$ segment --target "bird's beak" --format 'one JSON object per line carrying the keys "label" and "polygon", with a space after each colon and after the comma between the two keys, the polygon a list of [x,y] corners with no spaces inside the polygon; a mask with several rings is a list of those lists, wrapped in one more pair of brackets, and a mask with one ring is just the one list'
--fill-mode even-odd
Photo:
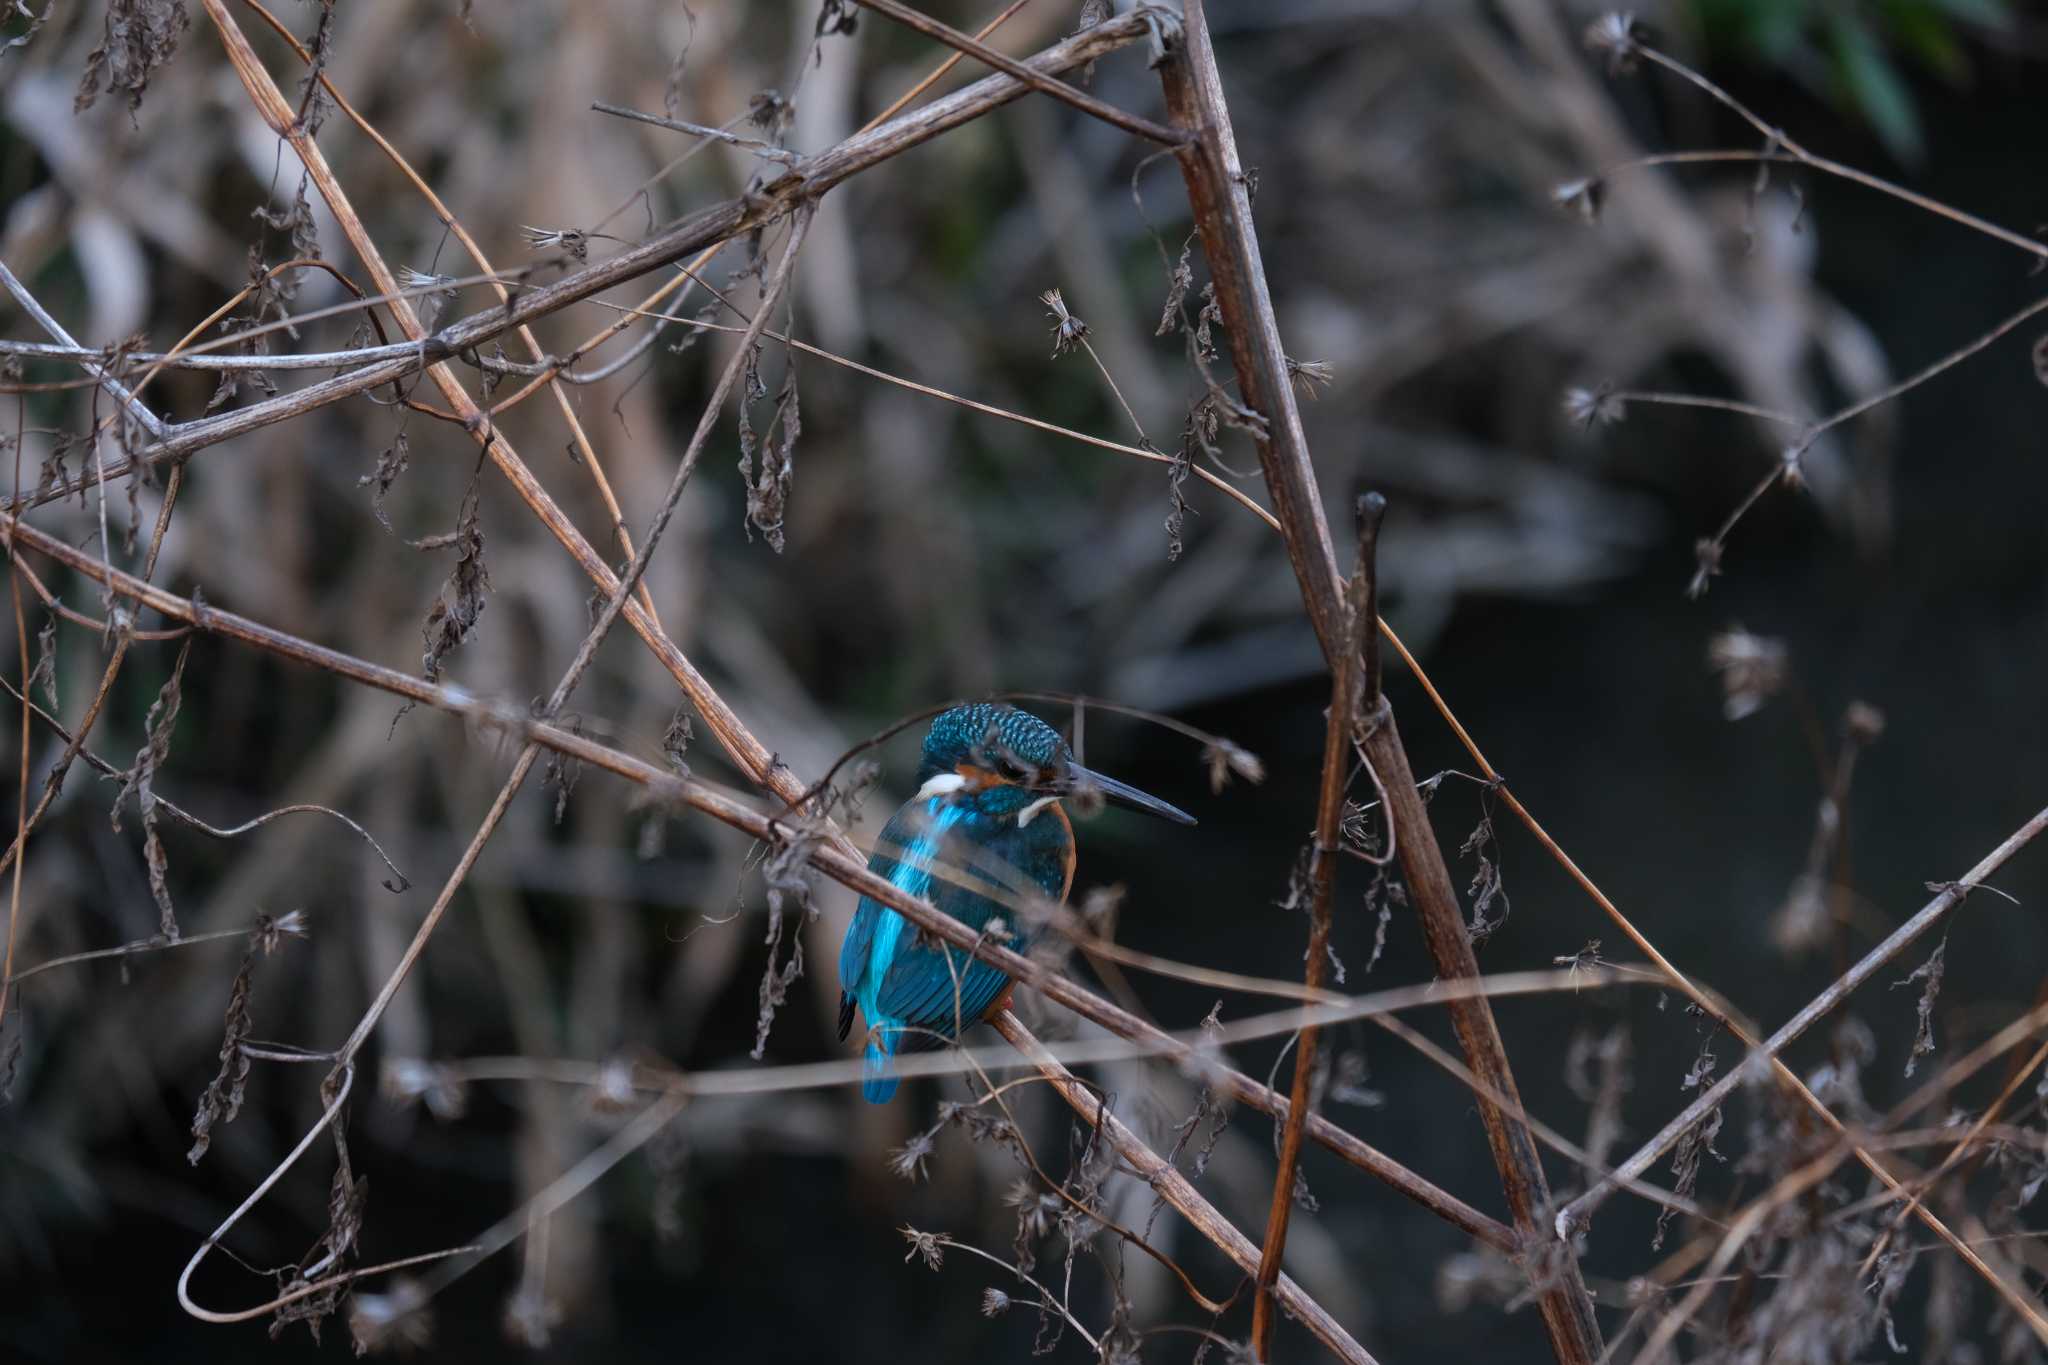
{"label": "bird's beak", "polygon": [[1063,790],[1069,793],[1084,790],[1096,791],[1109,800],[1136,810],[1185,825],[1196,825],[1195,819],[1175,806],[1119,781],[1070,761]]}

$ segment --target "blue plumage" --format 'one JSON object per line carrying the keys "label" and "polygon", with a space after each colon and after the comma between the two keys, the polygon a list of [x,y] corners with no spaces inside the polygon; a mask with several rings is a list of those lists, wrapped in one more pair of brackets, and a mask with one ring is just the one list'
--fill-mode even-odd
{"label": "blue plumage", "polygon": [[[878,839],[868,869],[977,930],[1000,916],[1017,951],[1027,949],[1038,928],[1029,908],[1042,900],[1063,901],[1075,869],[1073,831],[1059,798],[1085,788],[1183,822],[1193,822],[1173,807],[1078,766],[1060,734],[1034,716],[1005,705],[983,704],[953,709],[937,717],[925,740],[917,794],[891,817]],[[1008,976],[962,951],[934,942],[919,944],[917,930],[893,911],[863,896],[842,945],[840,1038],[848,1037],[857,1005],[865,1026],[863,1096],[874,1104],[888,1100],[898,1084],[890,1059],[897,1054],[942,1046],[988,1014],[1010,985]]]}

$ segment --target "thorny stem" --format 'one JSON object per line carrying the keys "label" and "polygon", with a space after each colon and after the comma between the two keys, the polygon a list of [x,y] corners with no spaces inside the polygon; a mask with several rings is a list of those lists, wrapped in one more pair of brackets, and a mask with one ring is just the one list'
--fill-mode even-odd
{"label": "thorny stem", "polygon": [[[1385,509],[1385,498],[1371,494],[1359,499],[1356,514],[1358,547],[1354,572],[1347,587],[1341,647],[1333,663],[1332,695],[1328,711],[1311,865],[1311,923],[1304,973],[1306,991],[1321,992],[1327,973],[1335,876],[1341,855],[1341,830],[1352,748],[1363,710],[1368,725],[1376,719],[1379,701],[1377,679],[1362,687],[1362,646],[1373,638],[1371,626],[1377,525]],[[1309,1109],[1320,1031],[1306,1024],[1296,1037],[1288,1119],[1283,1126],[1276,1175],[1256,1281],[1252,1334],[1253,1350],[1261,1361],[1271,1360],[1274,1325],[1272,1291],[1279,1274],[1294,1202],[1304,1122]]]}

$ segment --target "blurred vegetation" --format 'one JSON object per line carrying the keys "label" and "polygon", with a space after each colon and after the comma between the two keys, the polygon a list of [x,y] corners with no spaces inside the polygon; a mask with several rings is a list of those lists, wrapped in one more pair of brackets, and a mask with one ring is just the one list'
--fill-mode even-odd
{"label": "blurred vegetation", "polygon": [[[1518,792],[1670,955],[1767,1023],[1781,1019],[2040,802],[2033,756],[2048,752],[2040,390],[2017,341],[1823,439],[1742,527],[1703,605],[1682,601],[1696,545],[1779,459],[1783,432],[1739,417],[1636,406],[1620,428],[1585,429],[1562,404],[1573,388],[1686,390],[1808,414],[1875,391],[1980,333],[2029,288],[2011,253],[1841,185],[1743,167],[1618,175],[1593,226],[1557,210],[1556,186],[1674,146],[1752,146],[1755,133],[1660,74],[1609,77],[1578,45],[1591,5],[1296,3],[1212,7],[1223,71],[1288,349],[1332,370],[1303,412],[1332,508],[1366,485],[1389,494],[1385,609]],[[1277,908],[1310,817],[1327,682],[1278,538],[1194,480],[1182,559],[1168,561],[1166,471],[801,356],[802,435],[781,554],[748,532],[729,415],[646,581],[673,636],[780,756],[805,777],[899,715],[1001,687],[1063,688],[1183,716],[1259,751],[1273,777],[1212,796],[1192,745],[1091,713],[1089,761],[1199,812],[1198,837],[1107,819],[1084,827],[1077,893],[1121,883],[1120,938],[1146,952],[1296,978],[1302,917]],[[1030,1314],[982,1318],[979,1270],[904,1266],[905,1221],[1006,1251],[1019,1231],[1010,1154],[946,1133],[922,1186],[891,1177],[887,1158],[931,1120],[935,1091],[914,1086],[884,1111],[823,1090],[700,1106],[652,1153],[552,1217],[538,1260],[504,1256],[442,1298],[437,1358],[501,1357],[500,1330],[566,1358],[1030,1359]],[[825,148],[930,71],[936,49],[872,16],[821,44],[811,3],[437,3],[335,7],[326,75],[408,157],[502,268],[542,260],[522,228],[588,230],[593,257],[750,184],[756,157],[588,111],[594,99],[769,136]],[[833,192],[820,214],[796,284],[797,335],[890,374],[1117,442],[1139,437],[1085,355],[1053,357],[1041,292],[1060,287],[1150,443],[1173,450],[1200,387],[1180,336],[1155,334],[1188,214],[1173,164],[1059,105],[1029,98]],[[255,1327],[199,1327],[165,1292],[181,1263],[319,1112],[307,1068],[266,1066],[198,1169],[184,1161],[192,1106],[216,1069],[237,941],[51,971],[24,984],[0,1125],[0,1351],[39,1360],[277,1358]],[[750,1047],[763,965],[758,849],[702,821],[667,821],[596,774],[521,798],[373,1043],[376,1061],[494,1056],[729,1067]],[[336,805],[383,840],[413,890],[325,819],[288,818],[230,843],[169,832],[169,886],[188,936],[304,908],[312,931],[255,964],[255,1035],[331,1046],[384,978],[511,759],[463,724],[199,637],[161,787],[223,825],[290,801]],[[395,668],[414,669],[472,489],[492,587],[477,632],[444,661],[449,679],[519,707],[548,689],[588,628],[588,586],[456,429],[378,396],[207,451],[189,467],[158,581]],[[338,226],[249,106],[198,11],[132,113],[125,95],[75,113],[79,81],[127,0],[5,6],[0,55],[0,256],[85,343],[173,342],[265,263],[317,249],[356,273]],[[2043,68],[1998,0],[1696,0],[1641,9],[1777,120],[2023,232],[2038,220]],[[351,1106],[370,1260],[464,1238],[531,1196],[620,1122],[585,1094],[539,1083],[474,1085],[445,1113],[417,1091],[378,1097],[366,1073]],[[1352,1171],[1311,1152],[1289,1270],[1387,1360],[1543,1358],[1517,1278]],[[1664,1122],[1710,1038],[1651,990],[1502,1005],[1530,1108],[1577,1138],[1592,1125],[1585,1046],[1622,1036],[1634,1072],[1617,1117],[1631,1142]],[[25,963],[149,937],[158,923],[139,830],[108,827],[113,790],[79,769],[24,863]],[[674,326],[633,366],[570,394],[636,535],[666,484],[731,342]],[[1488,1210],[1499,1189],[1463,1088],[1363,1027],[1341,1037],[1333,1116]],[[1434,787],[1440,829],[1461,878],[1494,867],[1513,894],[1486,968],[1546,967],[1613,931],[1480,783]],[[1944,1059],[2023,1009],[2048,949],[2037,915],[1972,903],[1949,944]],[[471,270],[435,215],[370,141],[330,111],[319,142],[391,261],[431,275]],[[1884,1108],[1915,1033],[1914,991],[1877,992],[1792,1059]],[[591,734],[657,760],[678,704],[674,682],[621,632],[574,702]],[[1999,1349],[1989,1298],[1929,1252],[1900,1303],[1901,1331],[1956,1360]],[[829,1058],[843,892],[821,886],[805,978],[775,1024],[769,1062]],[[593,542],[610,520],[546,393],[505,419],[507,434]],[[1806,870],[1847,704],[1861,697],[1891,720],[1860,764],[1817,927]],[[329,1173],[307,1164],[233,1248],[258,1267],[299,1257],[328,1220]],[[1260,1225],[1270,1182],[1269,1127],[1244,1115],[1221,1131],[1203,1186],[1241,1227]],[[132,762],[178,646],[146,642],[120,674],[92,746],[118,768]],[[1738,622],[1786,651],[1782,691],[1732,726],[1707,653]],[[1336,940],[1358,987],[1429,979],[1411,920],[1392,917],[1383,959],[1361,880]],[[28,481],[94,413],[71,389],[0,402]],[[1126,1064],[1101,1077],[1162,1149],[1196,1102],[1186,1077]],[[1654,1210],[1616,1201],[1586,1254],[1611,1303],[1646,1266]],[[69,624],[57,631],[56,709],[75,720],[107,663],[99,639]],[[1468,764],[1405,673],[1389,681],[1422,774]],[[1188,1317],[1173,1281],[1137,1256],[1113,1267],[1143,1322]],[[260,398],[174,371],[150,391],[178,419]],[[1093,93],[1156,114],[1158,80],[1132,52],[1100,63]],[[894,741],[856,833],[871,834],[912,785],[915,736]],[[1072,29],[1078,5],[1032,3],[994,41],[1026,54]],[[1216,991],[1134,976],[1136,1000],[1169,1024],[1201,1019]],[[1014,1102],[1041,1152],[1065,1156],[1068,1114],[1031,1085]],[[1700,1198],[1733,1208],[1779,1171],[1706,1163]],[[591,304],[536,327],[561,354],[619,314]],[[282,347],[335,350],[370,341],[347,315],[306,324]],[[160,483],[109,502],[114,548],[161,507]],[[1157,1238],[1213,1289],[1231,1273],[1166,1218]],[[705,273],[743,306],[756,298],[747,241]],[[294,97],[302,66],[241,7],[261,60]],[[37,525],[95,544],[96,502],[40,510]],[[344,302],[343,287],[309,271],[279,305],[302,313]],[[1209,468],[1233,480],[1256,462],[1228,428]],[[1083,1262],[1076,1307],[1106,1316],[1105,1276]],[[374,502],[379,463],[405,434],[411,463]],[[686,756],[700,776],[739,780],[701,736]],[[2048,885],[2030,863],[2000,883],[2034,906]],[[327,9],[291,2],[277,17],[310,40]],[[202,1298],[268,1285],[212,1267]],[[88,584],[50,576],[75,608],[100,610]],[[22,313],[0,304],[7,338],[42,339]],[[1150,1194],[1124,1188],[1117,1214],[1143,1224]],[[930,4],[975,27],[994,5]],[[1742,1123],[1790,1124],[1745,1097]],[[471,284],[444,316],[489,306]],[[2039,1241],[2011,1253],[2040,1282]]]}
{"label": "blurred vegetation", "polygon": [[1922,115],[1907,72],[1915,68],[1954,86],[1967,85],[1971,70],[1969,51],[1972,32],[2003,30],[2011,16],[2006,0],[1692,0],[1693,20],[1711,52],[1725,52],[1769,65],[1845,111],[1866,119],[1895,159],[1916,166],[1925,161],[1926,141]]}

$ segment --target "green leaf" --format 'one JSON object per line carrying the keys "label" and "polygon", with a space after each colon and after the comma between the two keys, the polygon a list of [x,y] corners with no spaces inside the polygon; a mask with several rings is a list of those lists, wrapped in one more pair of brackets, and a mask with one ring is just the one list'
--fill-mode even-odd
{"label": "green leaf", "polygon": [[1921,124],[1909,89],[1867,26],[1854,18],[1838,18],[1829,28],[1838,76],[1851,102],[1869,120],[1875,132],[1893,156],[1903,162],[1917,162],[1925,150]]}

